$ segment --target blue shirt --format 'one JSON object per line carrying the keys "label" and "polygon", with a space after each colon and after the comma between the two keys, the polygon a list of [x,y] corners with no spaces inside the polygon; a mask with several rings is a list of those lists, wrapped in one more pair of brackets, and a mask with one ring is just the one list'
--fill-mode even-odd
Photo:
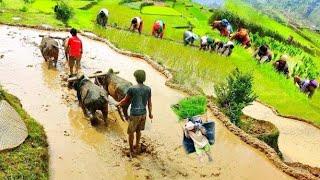
{"label": "blue shirt", "polygon": [[130,115],[133,116],[137,116],[144,115],[147,113],[146,106],[148,101],[151,96],[151,88],[147,86],[142,84],[138,84],[133,86],[128,89],[127,94],[131,99],[131,104]]}

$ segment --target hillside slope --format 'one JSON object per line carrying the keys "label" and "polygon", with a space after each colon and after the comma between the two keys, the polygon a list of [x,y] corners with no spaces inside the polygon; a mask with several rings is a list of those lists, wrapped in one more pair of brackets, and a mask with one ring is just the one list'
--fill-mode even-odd
{"label": "hillside slope", "polygon": [[[258,9],[261,9],[265,11],[268,11],[269,13],[274,12],[274,9],[278,10],[293,22],[299,20],[299,22],[303,24],[308,26],[320,28],[320,0],[284,0],[280,1],[276,0],[243,0],[245,1]],[[294,19],[291,18],[294,17]]]}

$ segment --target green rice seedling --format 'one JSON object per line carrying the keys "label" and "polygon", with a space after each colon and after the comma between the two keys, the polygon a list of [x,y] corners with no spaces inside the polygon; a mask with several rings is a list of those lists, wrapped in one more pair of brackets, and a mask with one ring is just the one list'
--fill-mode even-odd
{"label": "green rice seedling", "polygon": [[206,97],[202,96],[193,96],[185,98],[178,102],[179,103],[175,105],[171,105],[173,110],[179,118],[179,120],[182,120],[191,117],[204,114],[206,111],[207,104],[207,100]]}

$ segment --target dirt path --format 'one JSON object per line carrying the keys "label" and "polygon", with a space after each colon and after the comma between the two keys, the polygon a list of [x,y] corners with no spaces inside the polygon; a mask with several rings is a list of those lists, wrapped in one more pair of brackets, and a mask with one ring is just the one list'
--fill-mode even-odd
{"label": "dirt path", "polygon": [[291,162],[298,162],[312,166],[316,167],[320,167],[320,130],[311,125],[303,122],[277,116],[271,109],[260,103],[254,101],[253,105],[246,107],[243,112],[247,115],[256,119],[268,121],[276,125],[280,132],[279,143],[279,147],[284,156],[285,160]]}
{"label": "dirt path", "polygon": [[[85,51],[82,65],[84,73],[89,73],[110,68],[120,71],[120,76],[134,82],[132,74],[136,69],[144,69],[147,73],[147,84],[151,86],[153,91],[154,117],[153,122],[147,121],[146,129],[143,133],[145,143],[150,145],[147,153],[130,162],[123,152],[127,148],[126,139],[126,124],[115,118],[115,113],[110,113],[110,123],[108,127],[92,127],[84,117],[76,102],[72,101],[68,102],[64,100],[66,96],[73,97],[75,93],[74,91],[67,92],[65,87],[61,86],[61,76],[65,70],[60,59],[57,70],[48,70],[41,56],[37,46],[40,41],[38,35],[48,32],[4,26],[0,26],[0,54],[5,55],[0,61],[0,84],[21,99],[24,108],[44,126],[49,140],[50,158],[50,174],[52,179],[135,179],[154,178],[158,179],[166,177],[170,179],[175,178],[180,179],[184,178],[191,179],[199,178],[236,179],[291,179],[275,167],[258,151],[242,142],[239,138],[231,133],[217,120],[213,119],[216,123],[217,130],[216,134],[217,140],[211,151],[215,162],[202,164],[198,162],[195,155],[186,156],[181,146],[182,134],[181,128],[174,113],[170,110],[170,106],[186,95],[164,86],[165,78],[143,61],[117,54],[104,44],[83,38]],[[51,33],[52,35],[67,36],[67,33]]]}

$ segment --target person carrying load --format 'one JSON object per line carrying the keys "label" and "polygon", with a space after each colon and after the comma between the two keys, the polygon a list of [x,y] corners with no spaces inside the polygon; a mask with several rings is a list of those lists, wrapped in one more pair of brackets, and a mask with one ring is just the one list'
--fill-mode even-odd
{"label": "person carrying load", "polygon": [[165,26],[165,25],[164,21],[160,20],[157,20],[153,25],[152,31],[152,35],[158,38],[161,38],[162,39],[164,34]]}
{"label": "person carrying load", "polygon": [[250,39],[248,30],[244,28],[239,28],[235,34],[233,35],[232,36],[230,40],[235,40],[242,44],[245,48],[247,48],[251,46],[251,41]]}
{"label": "person carrying load", "polygon": [[143,19],[142,21],[141,17],[135,17],[131,20],[131,24],[129,29],[132,31],[138,30],[136,31],[140,32],[138,33],[141,34],[143,26]]}
{"label": "person carrying load", "polygon": [[212,46],[213,48],[214,41],[211,37],[207,36],[203,36],[202,38],[201,36],[200,43],[200,50],[209,50]]}
{"label": "person carrying load", "polygon": [[295,77],[294,78],[294,84],[298,84],[299,87],[301,92],[302,92],[308,95],[309,98],[312,98],[313,94],[314,96],[315,91],[318,87],[319,85],[317,81],[315,80],[306,80],[308,79],[303,80],[299,77],[297,76]]}
{"label": "person carrying load", "polygon": [[194,41],[198,39],[198,36],[191,31],[193,30],[187,30],[186,32],[185,30],[183,37],[184,45],[192,44],[191,45],[195,42]]}
{"label": "person carrying load", "polygon": [[228,20],[224,19],[220,20],[222,21],[214,21],[211,26],[212,26],[212,29],[217,29],[219,30],[221,35],[224,36],[229,37],[230,35],[233,31],[232,27]]}
{"label": "person carrying load", "polygon": [[209,161],[212,161],[212,158],[210,154],[210,145],[209,141],[205,135],[206,135],[206,131],[204,127],[203,127],[201,123],[193,123],[192,121],[188,121],[185,125],[184,130],[185,135],[187,138],[191,138],[194,144],[195,149],[197,156],[198,154],[199,161],[203,162],[204,160],[204,156],[207,155]]}
{"label": "person carrying load", "polygon": [[286,75],[287,78],[289,78],[289,70],[287,60],[288,60],[288,56],[286,55],[282,55],[279,61],[278,59],[276,62],[275,61],[273,65],[277,72],[282,73],[285,75]]}
{"label": "person carrying load", "polygon": [[270,62],[272,59],[272,53],[268,45],[262,45],[262,47],[261,45],[255,53],[254,53],[253,57],[259,61],[260,64],[261,62],[261,64],[266,62]]}

